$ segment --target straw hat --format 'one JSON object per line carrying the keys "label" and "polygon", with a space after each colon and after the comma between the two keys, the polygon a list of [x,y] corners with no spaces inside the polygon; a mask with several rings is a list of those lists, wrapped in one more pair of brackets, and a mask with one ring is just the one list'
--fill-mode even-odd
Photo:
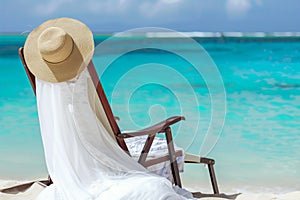
{"label": "straw hat", "polygon": [[29,69],[36,77],[44,81],[51,82],[63,82],[74,78],[82,72],[84,68],[88,65],[92,57],[94,50],[94,44],[92,32],[90,30],[85,24],[77,20],[69,18],[57,18],[45,22],[31,32],[27,38],[24,47],[24,56]]}

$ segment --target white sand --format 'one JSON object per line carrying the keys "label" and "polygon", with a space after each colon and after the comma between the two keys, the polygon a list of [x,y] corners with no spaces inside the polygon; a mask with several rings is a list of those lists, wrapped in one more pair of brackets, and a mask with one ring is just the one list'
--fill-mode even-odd
{"label": "white sand", "polygon": [[[44,188],[44,187],[37,183],[34,183],[29,189],[24,192],[16,194],[9,194],[1,193],[0,191],[0,199],[3,200],[31,200],[35,199],[38,195]],[[24,182],[16,181],[1,181],[0,179],[0,189],[6,188],[12,186],[19,184],[24,183]],[[27,183],[27,181],[25,182],[26,183]]]}
{"label": "white sand", "polygon": [[[238,196],[236,200],[300,200],[300,191],[295,191],[297,192],[292,192],[284,194],[271,194],[263,193],[265,194],[260,193],[256,193],[242,194]],[[35,199],[39,193],[43,190],[43,187],[37,183],[34,183],[29,189],[22,193],[14,194],[8,194],[0,193],[0,199],[3,200],[24,200],[24,199],[28,200]],[[24,183],[24,181],[23,182],[19,181],[14,181],[0,180],[0,189],[16,185],[17,184]],[[203,200],[223,200],[225,199],[219,198],[200,198]],[[29,182],[31,181],[27,181],[25,183]]]}
{"label": "white sand", "polygon": [[[295,191],[297,192],[292,192],[284,194],[269,194],[265,193],[265,194],[260,193],[254,194],[242,194],[237,197],[236,200],[300,200],[300,191]],[[225,199],[219,198],[200,198],[203,200],[223,200]]]}

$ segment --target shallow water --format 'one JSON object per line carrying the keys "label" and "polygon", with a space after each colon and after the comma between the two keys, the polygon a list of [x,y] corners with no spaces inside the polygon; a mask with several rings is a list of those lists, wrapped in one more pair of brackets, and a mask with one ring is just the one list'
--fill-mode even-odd
{"label": "shallow water", "polygon": [[[137,129],[152,124],[172,115],[186,115],[186,121],[174,126],[175,142],[189,152],[215,158],[217,162],[216,167],[219,182],[222,188],[229,186],[242,189],[264,190],[287,191],[300,189],[300,163],[299,159],[300,145],[300,38],[295,37],[243,38],[228,37],[208,38],[197,38],[196,40],[209,54],[221,75],[222,83],[219,83],[216,74],[212,72],[211,61],[203,61],[202,48],[196,48],[185,40],[174,38],[158,38],[134,37],[120,38],[104,48],[101,44],[106,36],[95,36],[97,47],[93,59],[105,90],[113,108],[114,114],[122,118],[119,122],[121,129]],[[0,65],[1,71],[0,88],[1,92],[0,101],[0,178],[26,178],[46,174],[34,95],[17,54],[17,49],[24,44],[25,36],[11,36],[0,36]],[[184,175],[184,181],[192,185],[206,187],[208,179],[206,169],[201,166],[187,166],[188,171]],[[227,105],[224,127],[222,128],[222,110]],[[223,98],[222,85],[226,92],[226,102]],[[212,119],[218,122],[208,129]],[[150,44],[158,49],[143,48]],[[174,52],[181,52],[185,57],[178,56]],[[126,49],[132,49],[132,51],[122,55]],[[222,129],[221,136],[218,135],[218,127]],[[190,60],[196,60],[196,68]],[[208,132],[207,140],[203,140]],[[204,180],[198,182],[197,178]]]}

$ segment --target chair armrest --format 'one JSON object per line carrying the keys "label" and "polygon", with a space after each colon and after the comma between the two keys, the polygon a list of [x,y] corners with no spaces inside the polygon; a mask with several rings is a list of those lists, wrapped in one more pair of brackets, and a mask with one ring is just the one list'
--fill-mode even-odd
{"label": "chair armrest", "polygon": [[127,131],[117,135],[117,137],[122,138],[127,138],[139,136],[148,135],[152,135],[158,133],[164,132],[165,129],[171,125],[176,123],[182,120],[184,120],[186,119],[182,116],[175,116],[171,117],[158,123],[144,129],[137,131]]}
{"label": "chair armrest", "polygon": [[205,164],[207,164],[214,165],[215,163],[215,161],[213,159],[199,156],[197,155],[186,153],[185,152],[184,162],[187,163]]}

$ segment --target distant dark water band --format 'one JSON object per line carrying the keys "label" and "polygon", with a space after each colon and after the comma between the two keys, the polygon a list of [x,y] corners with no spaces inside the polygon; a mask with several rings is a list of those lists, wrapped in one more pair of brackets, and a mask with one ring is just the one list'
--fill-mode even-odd
{"label": "distant dark water band", "polygon": [[[274,36],[262,37],[231,37],[225,36],[223,37],[194,37],[193,39],[205,46],[206,43],[224,44],[229,43],[249,43],[253,42],[264,43],[280,42],[289,43],[291,42],[296,43],[300,43],[300,36],[288,36],[290,37],[282,36],[278,37]],[[13,56],[18,56],[18,49],[24,45],[26,39],[26,35],[0,35],[0,57]],[[137,45],[141,42],[157,42],[162,44],[179,43],[183,40],[180,38],[155,38],[139,37],[133,36],[131,37],[121,38],[118,40],[116,40],[115,47],[126,47],[126,45]],[[102,36],[100,35],[94,35],[95,46],[102,42],[106,39],[110,37],[109,35]],[[206,48],[207,51],[228,51],[228,49],[221,48],[219,49],[212,49]],[[145,52],[156,53],[160,50],[149,50],[148,48]],[[191,49],[182,49],[185,51],[194,51]],[[177,46],[177,48],[182,48],[181,46]],[[139,51],[143,53],[143,50]]]}

